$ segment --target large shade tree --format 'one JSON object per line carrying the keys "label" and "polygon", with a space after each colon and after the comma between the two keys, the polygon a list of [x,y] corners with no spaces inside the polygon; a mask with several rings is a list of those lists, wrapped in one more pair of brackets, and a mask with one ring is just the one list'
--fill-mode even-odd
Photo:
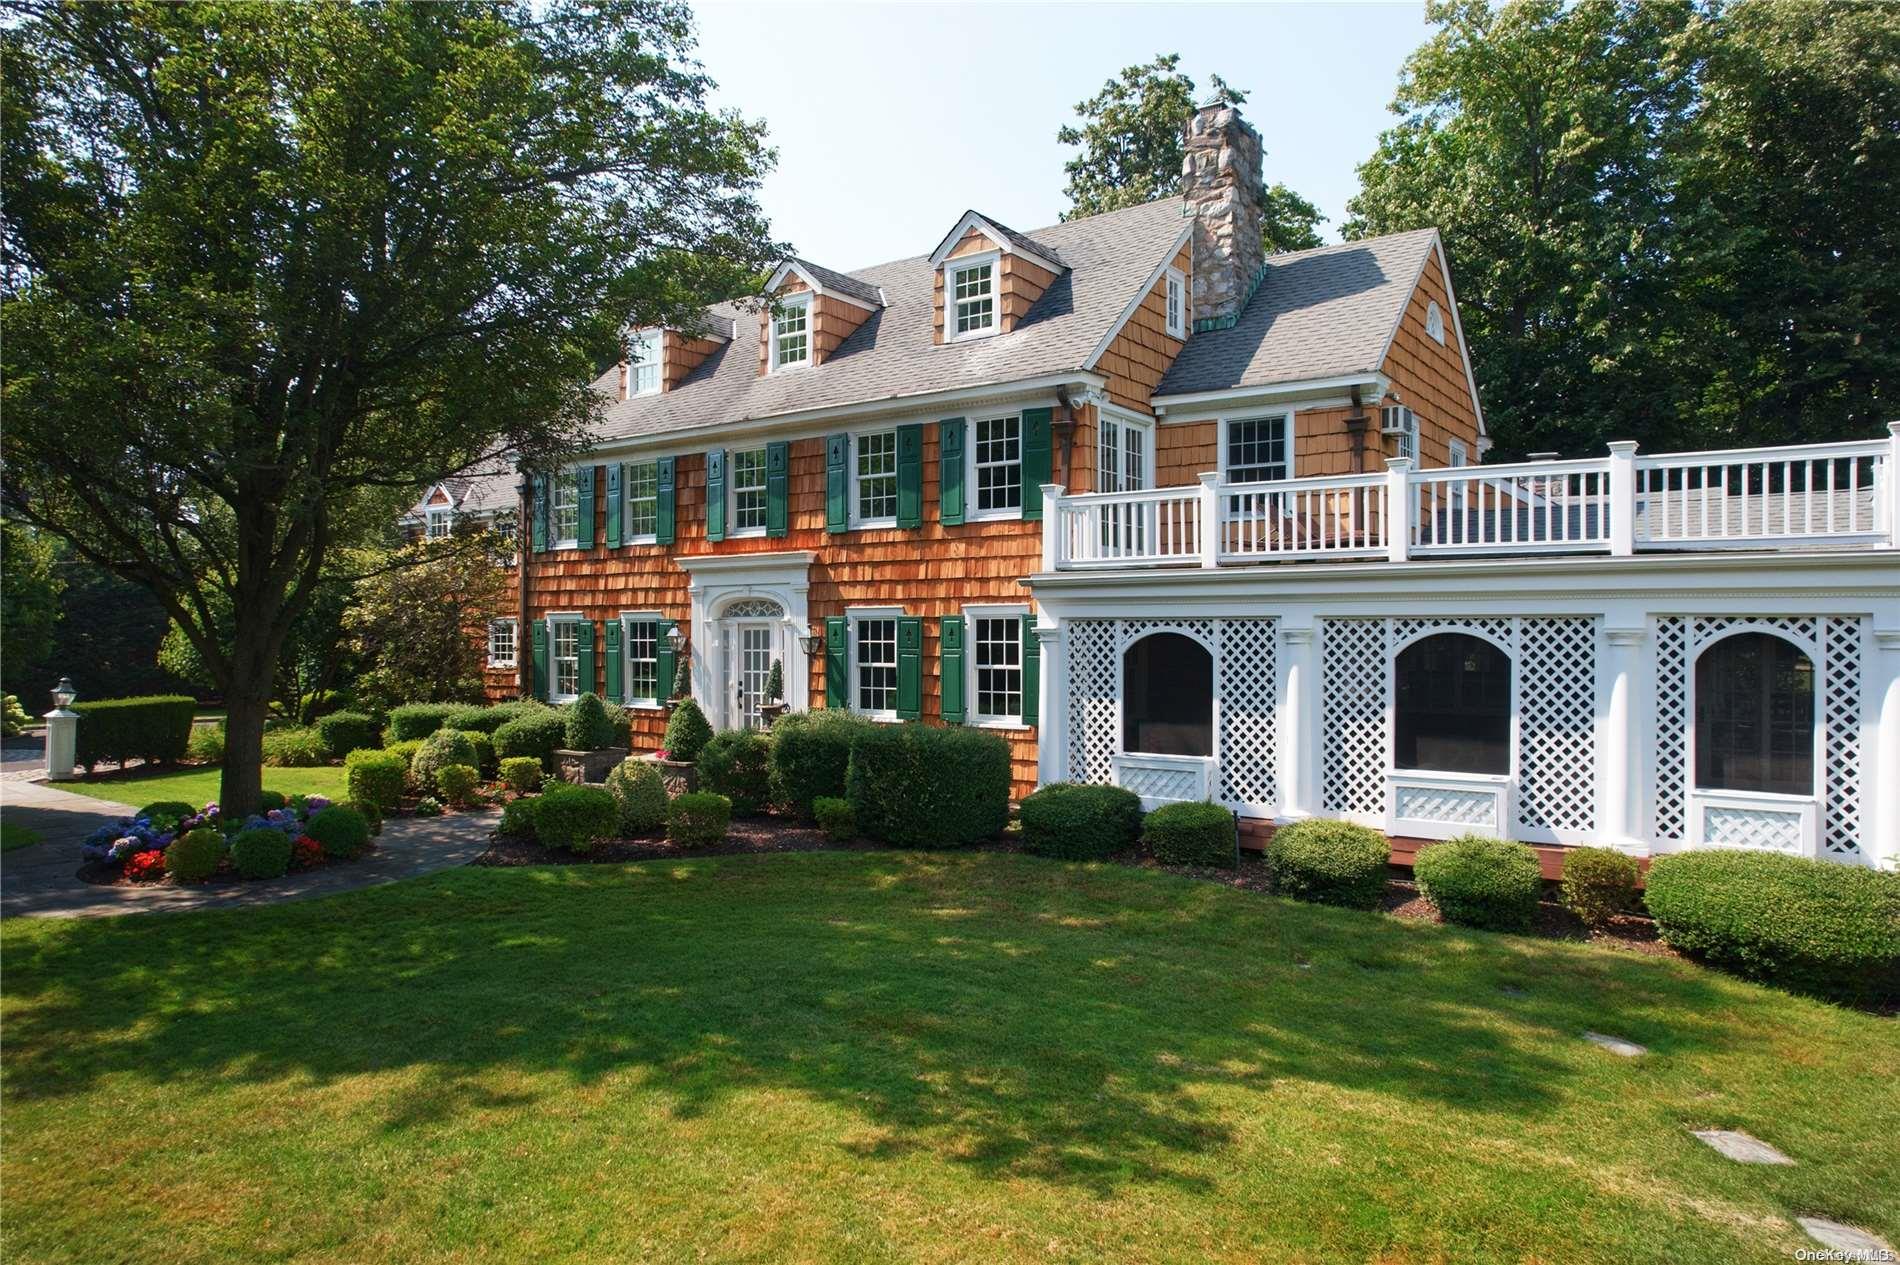
{"label": "large shade tree", "polygon": [[759,126],[708,108],[686,6],[668,0],[534,3],[219,5],[19,3],[4,34],[0,138],[4,143],[4,496],[7,514],[68,539],[79,554],[151,590],[195,648],[226,701],[230,726],[221,802],[240,812],[257,802],[264,716],[285,636],[315,597],[332,551],[349,546],[366,501],[427,484],[497,449],[533,463],[574,445],[600,406],[585,385],[616,354],[624,322],[675,318],[707,292],[741,285],[776,254],[754,196],[769,157]]}

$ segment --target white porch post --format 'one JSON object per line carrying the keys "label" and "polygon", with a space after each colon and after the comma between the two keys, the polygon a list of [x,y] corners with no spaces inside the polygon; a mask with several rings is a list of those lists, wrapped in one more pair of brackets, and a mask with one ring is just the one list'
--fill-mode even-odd
{"label": "white porch post", "polygon": [[1884,490],[1887,536],[1886,547],[1900,550],[1900,421],[1892,421],[1887,424],[1890,437],[1884,472]]}
{"label": "white porch post", "polygon": [[1062,531],[1061,501],[1065,490],[1064,485],[1050,483],[1040,485],[1043,508],[1043,516],[1041,522],[1041,569],[1045,572],[1052,572],[1058,569],[1061,559],[1060,543]]}
{"label": "white porch post", "polygon": [[1874,864],[1886,870],[1900,870],[1900,627],[1875,629],[1876,651],[1870,659],[1867,698],[1877,703],[1877,734],[1873,774],[1869,786],[1875,797],[1873,820]]}
{"label": "white porch post", "polygon": [[1221,475],[1217,472],[1201,472],[1198,477],[1200,486],[1198,510],[1201,564],[1205,569],[1219,566],[1219,551],[1222,534],[1221,501],[1218,491]]}
{"label": "white porch post", "polygon": [[1283,619],[1279,631],[1281,646],[1281,679],[1278,692],[1279,709],[1276,730],[1279,766],[1280,820],[1291,821],[1318,814],[1319,740],[1314,692],[1317,678],[1314,627],[1310,619],[1297,623]]}
{"label": "white porch post", "polygon": [[1035,630],[1039,641],[1042,661],[1039,681],[1038,786],[1067,780],[1068,718],[1068,676],[1066,626],[1042,610]]}
{"label": "white porch post", "polygon": [[1635,454],[1639,445],[1634,441],[1614,441],[1608,445],[1610,453],[1608,488],[1608,530],[1611,556],[1631,556],[1634,552],[1634,535],[1636,508]]}
{"label": "white porch post", "polygon": [[1409,476],[1413,464],[1412,458],[1387,458],[1386,465],[1386,491],[1385,524],[1388,561],[1405,563],[1408,559],[1415,516],[1411,505],[1411,487]]}
{"label": "white porch post", "polygon": [[1647,855],[1650,846],[1642,836],[1642,779],[1637,765],[1642,746],[1633,731],[1633,701],[1648,631],[1646,626],[1607,627],[1605,669],[1607,692],[1599,733],[1600,768],[1601,838],[1605,845],[1637,855]]}

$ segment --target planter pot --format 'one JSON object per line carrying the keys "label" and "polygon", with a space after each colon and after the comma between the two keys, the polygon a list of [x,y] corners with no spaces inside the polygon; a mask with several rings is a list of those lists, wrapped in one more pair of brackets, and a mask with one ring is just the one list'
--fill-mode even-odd
{"label": "planter pot", "polygon": [[594,751],[582,751],[559,749],[554,751],[557,774],[563,781],[579,784],[604,782],[608,773],[630,754],[628,747],[613,747]]}
{"label": "planter pot", "polygon": [[669,797],[694,792],[697,788],[696,766],[693,762],[666,760],[650,755],[646,757],[659,772],[663,786]]}
{"label": "planter pot", "polygon": [[768,728],[790,710],[788,704],[782,703],[761,704],[760,713]]}

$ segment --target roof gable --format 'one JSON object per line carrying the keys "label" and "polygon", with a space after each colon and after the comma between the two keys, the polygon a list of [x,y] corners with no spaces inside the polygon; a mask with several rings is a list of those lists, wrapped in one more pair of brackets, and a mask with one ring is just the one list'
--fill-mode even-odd
{"label": "roof gable", "polygon": [[767,282],[763,292],[772,296],[791,276],[797,276],[816,294],[840,299],[866,309],[875,310],[884,306],[884,296],[879,289],[847,274],[839,273],[794,257],[782,263]]}
{"label": "roof gable", "polygon": [[1056,250],[1031,236],[1017,232],[969,209],[928,257],[931,267],[940,267],[968,232],[973,228],[993,242],[1001,252],[1027,255],[1058,274],[1069,267]]}

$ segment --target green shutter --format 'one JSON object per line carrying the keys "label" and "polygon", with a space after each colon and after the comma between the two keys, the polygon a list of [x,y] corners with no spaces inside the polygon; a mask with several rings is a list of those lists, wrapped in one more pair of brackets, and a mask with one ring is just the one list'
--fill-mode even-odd
{"label": "green shutter", "polygon": [[826,440],[826,526],[829,533],[840,533],[848,530],[850,517],[848,496],[850,439],[848,434],[829,435]]}
{"label": "green shutter", "polygon": [[940,453],[939,518],[944,525],[959,525],[966,521],[965,486],[965,450],[967,423],[963,417],[942,419],[938,424]]}
{"label": "green shutter", "polygon": [[715,542],[724,540],[726,519],[726,452],[717,449],[707,451],[705,459],[705,534],[708,541]]}
{"label": "green shutter", "polygon": [[1041,485],[1052,479],[1051,424],[1052,410],[1048,408],[1024,409],[1022,416],[1022,517],[1025,521],[1042,519],[1042,504]]}
{"label": "green shutter", "polygon": [[1021,708],[1021,718],[1024,724],[1032,726],[1039,725],[1040,641],[1035,631],[1036,617],[1032,614],[1021,617],[1022,630],[1023,694]]}
{"label": "green shutter", "polygon": [[964,643],[965,621],[961,616],[945,616],[940,621],[940,698],[942,718],[946,724],[963,723],[965,719],[965,654]]}
{"label": "green shutter", "polygon": [[577,510],[577,527],[576,542],[578,548],[588,549],[593,547],[595,539],[595,466],[581,466],[575,471]]}
{"label": "green shutter", "polygon": [[662,701],[671,697],[673,678],[677,671],[677,654],[670,644],[669,633],[676,627],[677,621],[662,619],[656,622],[656,700]]}
{"label": "green shutter", "polygon": [[[666,545],[674,544],[676,528],[675,457],[667,456],[657,460],[657,496],[656,543]],[[661,688],[667,688],[667,683],[663,682]]]}
{"label": "green shutter", "polygon": [[900,528],[917,528],[922,526],[922,453],[923,428],[921,424],[898,426],[896,430],[896,468],[897,480],[896,525]]}
{"label": "green shutter", "polygon": [[548,477],[544,474],[534,474],[532,481],[532,549],[537,553],[548,549],[549,515]]}
{"label": "green shutter", "polygon": [[619,548],[623,542],[622,519],[624,466],[618,463],[606,466],[606,479],[605,542],[608,548]]}
{"label": "green shutter", "polygon": [[622,650],[622,624],[617,618],[606,622],[604,644],[605,668],[605,697],[609,702],[619,703],[623,701],[623,686],[624,656]]}
{"label": "green shutter", "polygon": [[782,537],[788,535],[789,441],[780,441],[767,444],[766,457],[767,522],[766,533],[769,537]]}
{"label": "green shutter", "polygon": [[897,688],[896,715],[903,720],[918,720],[921,716],[922,619],[918,617],[900,617],[897,621]]}
{"label": "green shutter", "polygon": [[596,692],[596,636],[594,624],[590,621],[579,621],[577,627],[577,693]]}
{"label": "green shutter", "polygon": [[843,710],[849,708],[849,660],[848,623],[844,617],[828,617],[826,621],[825,658],[826,707]]}
{"label": "green shutter", "polygon": [[534,697],[547,702],[549,695],[548,627],[545,621],[536,621],[532,626],[532,671],[531,692]]}

